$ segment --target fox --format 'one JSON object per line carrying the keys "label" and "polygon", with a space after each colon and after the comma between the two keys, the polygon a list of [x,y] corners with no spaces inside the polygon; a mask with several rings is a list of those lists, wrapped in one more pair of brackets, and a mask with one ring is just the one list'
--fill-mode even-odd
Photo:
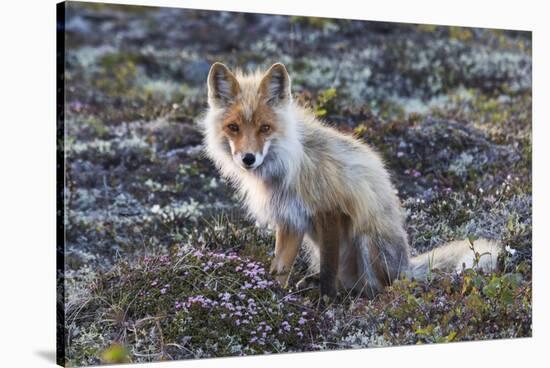
{"label": "fox", "polygon": [[487,271],[495,270],[501,246],[497,241],[485,239],[453,241],[417,256],[412,256],[405,228],[405,215],[390,175],[380,154],[365,142],[351,135],[340,131],[317,118],[312,110],[295,102],[292,96],[290,75],[283,63],[275,63],[266,71],[258,70],[246,73],[239,69],[232,71],[222,63],[216,62],[211,67],[207,77],[208,106],[202,119],[205,153],[220,173],[237,191],[248,212],[259,224],[271,227],[275,233],[275,248],[269,271],[283,287],[288,287],[288,281],[301,246],[305,247],[311,272],[297,284],[303,284],[309,280],[316,280],[321,297],[333,301],[340,290],[374,296],[401,276],[424,280],[432,269],[460,272],[464,267],[480,267]]}

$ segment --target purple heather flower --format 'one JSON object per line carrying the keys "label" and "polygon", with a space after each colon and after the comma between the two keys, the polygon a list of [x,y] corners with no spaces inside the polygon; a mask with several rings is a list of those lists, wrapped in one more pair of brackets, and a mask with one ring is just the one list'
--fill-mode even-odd
{"label": "purple heather flower", "polygon": [[290,331],[291,327],[287,321],[283,321],[282,324],[282,328],[287,331]]}
{"label": "purple heather flower", "polygon": [[285,301],[294,302],[298,300],[298,298],[296,296],[292,295],[288,295],[284,297],[283,296],[283,301]]}
{"label": "purple heather flower", "polygon": [[255,289],[263,289],[267,288],[268,284],[268,281],[264,280],[261,280],[260,282],[259,280],[254,288]]}
{"label": "purple heather flower", "polygon": [[240,258],[235,254],[237,253],[232,252],[226,255],[228,256],[224,257],[227,258],[229,260],[235,260]]}
{"label": "purple heather flower", "polygon": [[196,296],[192,296],[187,299],[187,304],[186,302],[187,307],[191,306],[191,305],[196,303],[202,306],[203,307],[210,307],[217,306],[218,302],[212,300],[203,296],[204,295],[198,295]]}

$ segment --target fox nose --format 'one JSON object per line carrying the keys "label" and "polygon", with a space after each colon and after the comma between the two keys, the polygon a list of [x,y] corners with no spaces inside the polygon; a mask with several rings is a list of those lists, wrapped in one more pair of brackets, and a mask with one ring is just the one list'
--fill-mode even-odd
{"label": "fox nose", "polygon": [[255,155],[251,153],[247,153],[243,156],[242,160],[245,165],[250,166],[255,163]]}

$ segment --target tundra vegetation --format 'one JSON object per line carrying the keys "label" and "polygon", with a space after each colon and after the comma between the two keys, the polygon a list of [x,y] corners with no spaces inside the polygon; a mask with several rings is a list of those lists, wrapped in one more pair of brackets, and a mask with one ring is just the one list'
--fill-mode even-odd
{"label": "tundra vegetation", "polygon": [[[58,275],[65,292],[60,297],[65,310],[65,353],[68,366],[356,348],[532,336],[532,275],[531,238],[532,223],[531,34],[526,32],[405,24],[78,3],[67,5],[65,78],[66,234],[64,273]],[[274,233],[248,219],[232,190],[202,153],[201,133],[196,123],[206,108],[206,76],[213,61],[250,69],[269,66],[273,62],[285,62],[293,79],[294,97],[335,128],[358,136],[381,153],[392,176],[407,215],[407,229],[415,255],[451,240],[480,237],[499,239],[505,247],[499,272],[489,275],[468,268],[458,275],[433,270],[427,281],[399,280],[372,300],[342,293],[337,304],[317,311],[318,290],[281,289],[266,271],[273,251]],[[307,271],[303,255],[299,256],[291,281],[291,286]]]}

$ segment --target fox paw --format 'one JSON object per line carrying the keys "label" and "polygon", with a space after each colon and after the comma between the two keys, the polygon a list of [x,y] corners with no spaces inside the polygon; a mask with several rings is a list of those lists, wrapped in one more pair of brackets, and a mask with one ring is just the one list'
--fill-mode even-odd
{"label": "fox paw", "polygon": [[318,288],[320,283],[320,280],[319,273],[314,273],[316,274],[311,274],[304,277],[296,283],[296,288],[299,289]]}

